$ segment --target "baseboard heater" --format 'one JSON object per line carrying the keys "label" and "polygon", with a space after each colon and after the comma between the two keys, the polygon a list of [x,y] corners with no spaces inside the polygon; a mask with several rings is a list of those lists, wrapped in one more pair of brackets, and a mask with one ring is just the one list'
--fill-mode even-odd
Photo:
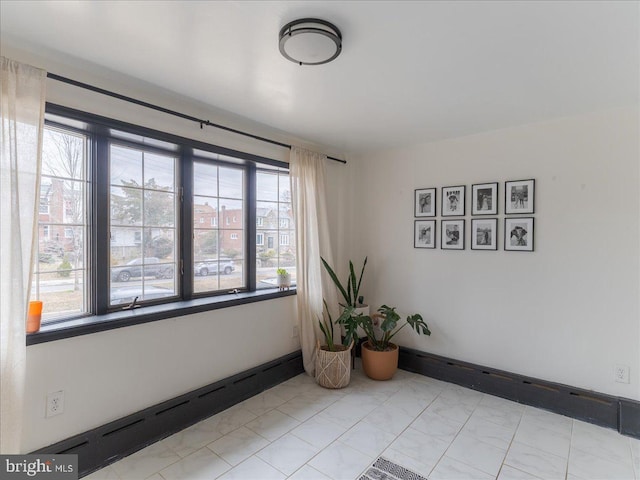
{"label": "baseboard heater", "polygon": [[399,367],[405,370],[420,374],[521,403],[544,409],[587,422],[614,429],[622,434],[640,439],[640,402],[628,399],[577,388],[456,360],[412,349],[401,347],[399,355]]}
{"label": "baseboard heater", "polygon": [[171,435],[303,372],[302,353],[297,351],[267,363],[174,398],[128,416],[46,447],[31,453],[38,454],[78,454],[79,476],[84,476],[143,448],[161,439]]}
{"label": "baseboard heater", "polygon": [[[84,476],[137,451],[303,372],[302,353],[298,351],[138,412],[92,430],[61,441],[31,453],[64,454],[78,454],[80,476]],[[640,439],[640,402],[558,384],[401,347],[399,365],[402,369],[448,382],[606,427],[613,428],[626,435]]]}

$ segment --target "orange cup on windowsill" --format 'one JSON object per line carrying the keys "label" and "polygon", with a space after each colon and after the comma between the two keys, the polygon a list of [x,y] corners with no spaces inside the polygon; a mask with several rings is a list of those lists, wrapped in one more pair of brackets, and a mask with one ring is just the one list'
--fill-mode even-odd
{"label": "orange cup on windowsill", "polygon": [[41,324],[41,318],[42,314],[43,302],[41,301],[31,301],[29,303],[27,320],[26,333],[34,333],[39,331]]}

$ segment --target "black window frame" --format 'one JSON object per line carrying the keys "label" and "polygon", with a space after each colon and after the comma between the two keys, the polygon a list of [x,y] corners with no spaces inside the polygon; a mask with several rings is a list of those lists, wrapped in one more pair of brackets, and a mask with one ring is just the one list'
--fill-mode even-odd
{"label": "black window frame", "polygon": [[[39,333],[27,335],[27,345],[35,344],[194,313],[296,294],[295,289],[283,292],[276,289],[256,289],[256,173],[258,169],[289,170],[289,165],[284,162],[211,144],[47,102],[45,124],[87,135],[89,144],[87,172],[90,194],[88,202],[89,229],[87,242],[89,265],[87,292],[89,312],[78,316],[54,320],[43,325]],[[110,230],[109,212],[109,147],[111,143],[130,144],[138,148],[175,155],[179,159],[176,171],[178,200],[176,229],[178,261],[177,298],[149,301],[128,310],[120,305],[110,306],[109,234]],[[193,231],[193,163],[204,159],[196,152],[205,152],[228,158],[211,160],[215,164],[241,167],[244,171],[244,185],[246,213],[243,225],[245,236],[245,286],[231,292],[221,291],[201,293],[193,293],[193,244],[191,240]],[[175,151],[123,138],[111,132],[124,132],[128,135],[175,145]]]}
{"label": "black window frame", "polygon": [[[153,153],[161,155],[170,155],[176,157],[177,164],[174,170],[175,180],[175,194],[177,198],[176,207],[176,222],[175,231],[176,253],[180,255],[183,244],[180,226],[182,209],[180,194],[183,180],[181,176],[182,172],[182,149],[178,144],[175,151],[142,144],[135,142],[111,136],[104,138],[100,135],[99,140],[108,142],[106,148],[109,153],[106,158],[98,158],[97,162],[103,162],[110,166],[110,146],[140,150],[146,153]],[[100,287],[99,291],[105,293],[106,302],[106,307],[102,304],[105,300],[99,295],[98,304],[103,311],[110,312],[122,310],[124,305],[118,304],[111,305],[110,297],[112,286],[110,275],[112,267],[109,260],[112,242],[108,241],[109,246],[104,253],[107,257],[107,263],[103,262],[102,257],[97,260],[104,265],[105,270],[109,273],[107,284],[104,288]],[[182,256],[178,256],[174,275],[180,275],[180,278],[176,278],[175,288],[176,294],[165,299],[144,301],[138,302],[140,306],[170,303],[181,300],[182,288],[181,289],[182,277],[179,271],[181,266]],[[109,174],[104,185],[108,200],[106,205],[97,205],[100,210],[111,213],[111,180]],[[109,215],[103,214],[106,218],[110,241],[113,228],[122,228],[118,226],[112,227]],[[144,259],[146,254],[142,248],[140,258]],[[143,222],[139,227],[144,233],[145,226]],[[103,252],[95,252],[94,255],[102,256]],[[96,180],[102,183],[104,179],[92,179],[90,181]],[[102,217],[95,220],[104,221]],[[141,190],[147,188],[141,185]]]}
{"label": "black window frame", "polygon": [[[244,174],[243,197],[243,211],[245,211],[243,227],[246,236],[249,230],[248,219],[250,210],[252,210],[248,199],[253,198],[253,205],[255,205],[255,193],[252,197],[249,192],[251,183],[249,180],[250,173],[248,168],[243,168]],[[243,288],[237,288],[232,290],[239,292],[255,291],[255,285],[252,291],[249,285],[249,275],[255,275],[255,270],[249,271],[250,258],[248,257],[249,253],[249,239],[245,237],[244,246],[244,258],[245,284]],[[194,153],[191,157],[190,167],[193,168],[194,163],[207,163],[218,166],[239,166],[220,160],[209,160]],[[225,290],[213,291],[205,291],[195,292],[191,284],[191,298],[195,298],[208,297],[226,294]],[[193,172],[192,170],[189,181],[191,183],[188,190],[185,190],[185,201],[193,202],[194,197],[193,180]],[[190,257],[190,261],[184,260],[186,267],[187,263],[192,269],[195,265],[195,259],[193,255],[193,249],[189,248]],[[191,236],[196,228],[192,218],[188,227],[189,231],[188,235]],[[219,220],[215,229],[219,231],[224,231],[224,227]],[[187,208],[192,215],[194,210],[192,202]],[[190,275],[190,282],[194,281],[194,272],[192,271]]]}
{"label": "black window frame", "polygon": [[[290,228],[292,218],[287,218],[287,223],[289,227],[282,227],[281,211],[282,205],[288,204],[292,205],[292,198],[288,201],[282,199],[280,186],[281,178],[285,175],[290,178],[290,171],[285,172],[281,171],[277,172],[266,169],[258,168],[257,173],[262,173],[276,176],[278,188],[277,196],[276,200],[260,197],[260,192],[256,191],[256,215],[260,209],[265,209],[264,204],[276,204],[277,219],[272,226],[259,225],[256,218],[256,238],[255,242],[256,248],[256,255],[258,256],[259,247],[276,250],[277,268],[289,268],[291,265],[284,265],[281,263],[283,259],[282,247],[290,246],[290,232],[294,232],[295,239],[295,230]],[[281,240],[283,234],[289,236],[289,244],[282,244]],[[257,235],[262,235],[262,243],[258,244]],[[292,286],[297,285],[297,278],[292,278]]]}

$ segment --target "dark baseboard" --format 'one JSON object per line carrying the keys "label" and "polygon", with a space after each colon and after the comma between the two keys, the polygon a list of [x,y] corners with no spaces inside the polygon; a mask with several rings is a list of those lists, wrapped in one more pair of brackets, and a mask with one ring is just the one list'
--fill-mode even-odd
{"label": "dark baseboard", "polygon": [[236,404],[303,372],[302,353],[297,351],[267,363],[219,381],[112,422],[31,453],[64,454],[77,454],[79,463],[79,475],[84,476],[113,462]]}
{"label": "dark baseboard", "polygon": [[618,431],[625,435],[640,439],[640,402],[626,399],[621,397],[619,400],[619,408]]}
{"label": "dark baseboard", "polygon": [[[302,354],[298,351],[214,383],[36,451],[31,453],[78,454],[80,476],[85,476],[155,442],[234,405],[303,372]],[[606,427],[615,429],[625,435],[640,439],[640,402],[563,385],[401,347],[399,362],[399,368],[448,382]]]}
{"label": "dark baseboard", "polygon": [[456,384],[486,393],[547,410],[587,422],[614,429],[623,434],[640,439],[640,402],[524,376],[517,374],[460,361],[412,349],[401,347],[398,366],[402,369]]}

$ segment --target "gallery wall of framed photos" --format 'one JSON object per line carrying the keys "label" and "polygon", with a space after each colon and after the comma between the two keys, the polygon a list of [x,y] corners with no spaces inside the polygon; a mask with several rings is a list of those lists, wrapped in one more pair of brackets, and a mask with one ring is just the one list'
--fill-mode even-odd
{"label": "gallery wall of framed photos", "polygon": [[[468,243],[471,250],[497,251],[499,244],[499,225],[502,224],[502,249],[507,251],[534,252],[535,178],[525,180],[508,180],[503,182],[504,195],[502,203],[502,216],[500,212],[500,182],[472,184],[470,190],[470,230]],[[466,210],[467,185],[455,185],[453,186],[422,188],[416,189],[414,195],[414,248],[436,249],[439,241],[439,248],[443,250],[464,250],[467,244],[466,223]],[[440,235],[438,240],[438,222]],[[440,210],[436,207],[439,202]]]}

